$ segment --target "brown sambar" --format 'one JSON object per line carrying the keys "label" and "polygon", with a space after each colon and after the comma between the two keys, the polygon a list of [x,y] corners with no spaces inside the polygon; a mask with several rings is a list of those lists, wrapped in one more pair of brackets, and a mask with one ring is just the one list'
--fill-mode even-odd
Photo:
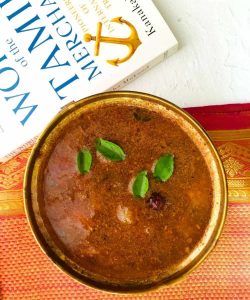
{"label": "brown sambar", "polygon": [[[225,216],[226,203],[225,178],[217,153],[207,137],[198,125],[187,115],[169,103],[147,95],[138,93],[130,94],[126,92],[103,94],[72,105],[59,114],[40,138],[29,163],[25,187],[26,208],[38,241],[53,260],[64,269],[83,282],[108,290],[125,291],[143,290],[172,280],[187,272],[207,254],[217,239]],[[121,146],[126,154],[126,160],[117,162],[108,161],[96,152],[95,143],[96,138],[102,138],[116,143]],[[156,160],[164,153],[172,153],[175,158],[174,172],[171,178],[165,182],[154,180],[151,170]],[[136,198],[131,192],[131,180],[142,170],[148,170],[149,189],[144,199]],[[76,157],[80,149],[89,149],[93,157],[92,167],[89,173],[83,175],[77,170]],[[160,209],[153,209],[149,201],[155,194],[160,195],[164,202]]]}

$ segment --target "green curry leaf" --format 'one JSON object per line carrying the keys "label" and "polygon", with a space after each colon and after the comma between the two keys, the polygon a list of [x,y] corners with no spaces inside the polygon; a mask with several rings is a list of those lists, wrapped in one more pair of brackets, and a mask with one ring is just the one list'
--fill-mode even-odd
{"label": "green curry leaf", "polygon": [[144,198],[149,188],[149,182],[147,176],[147,171],[141,171],[136,177],[134,181],[132,189],[133,193],[133,195],[137,197]]}
{"label": "green curry leaf", "polygon": [[80,150],[77,155],[77,164],[78,170],[81,174],[88,173],[90,170],[92,162],[92,156],[89,150]]}
{"label": "green curry leaf", "polygon": [[125,159],[125,154],[122,148],[116,144],[107,140],[106,140],[99,138],[97,139],[96,140],[96,150],[100,153],[106,158],[115,161],[120,161]]}
{"label": "green curry leaf", "polygon": [[157,162],[156,163],[154,170],[154,177],[164,182],[168,180],[172,175],[174,170],[174,155],[170,154],[166,154],[162,156],[161,156]]}

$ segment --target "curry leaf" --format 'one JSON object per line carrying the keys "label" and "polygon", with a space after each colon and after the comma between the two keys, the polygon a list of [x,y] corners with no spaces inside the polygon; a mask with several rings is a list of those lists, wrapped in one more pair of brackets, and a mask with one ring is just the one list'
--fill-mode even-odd
{"label": "curry leaf", "polygon": [[90,170],[92,162],[92,156],[89,150],[80,150],[77,155],[77,164],[78,170],[81,174],[88,173]]}
{"label": "curry leaf", "polygon": [[105,139],[98,138],[96,141],[96,150],[108,159],[115,161],[120,161],[125,159],[125,154],[122,148],[116,144],[107,140],[103,140]]}
{"label": "curry leaf", "polygon": [[171,154],[166,154],[162,156],[161,156],[157,162],[156,163],[154,170],[154,177],[164,182],[168,180],[172,175],[174,170],[174,156]]}
{"label": "curry leaf", "polygon": [[141,171],[136,177],[134,181],[132,189],[134,196],[142,198],[144,198],[146,193],[147,193],[149,186],[149,184],[147,176],[147,171]]}

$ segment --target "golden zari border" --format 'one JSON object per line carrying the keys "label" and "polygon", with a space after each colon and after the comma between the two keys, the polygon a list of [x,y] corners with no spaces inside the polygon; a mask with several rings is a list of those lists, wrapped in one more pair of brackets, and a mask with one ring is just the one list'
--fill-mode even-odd
{"label": "golden zari border", "polygon": [[0,191],[0,216],[16,215],[20,214],[24,214],[24,208],[23,199],[22,190],[17,190],[15,191]]}
{"label": "golden zari border", "polygon": [[[208,133],[210,137],[213,141],[226,141],[249,140],[250,142],[250,128],[249,129],[233,130],[220,130],[208,131]],[[248,125],[250,126],[250,124]]]}
{"label": "golden zari border", "polygon": [[[250,129],[245,129],[243,130],[208,131],[208,134],[213,141],[217,148],[223,163],[226,172],[228,185],[228,196],[230,202],[239,203],[250,203]],[[0,164],[0,216],[23,214],[24,210],[22,192],[22,183],[25,166],[30,152],[29,148],[5,164]]]}
{"label": "golden zari border", "polygon": [[222,160],[226,173],[227,177],[228,189],[228,196],[230,202],[237,202],[250,203],[250,129],[245,129],[241,130],[232,130],[210,131],[208,133],[210,137],[213,141],[216,146]]}

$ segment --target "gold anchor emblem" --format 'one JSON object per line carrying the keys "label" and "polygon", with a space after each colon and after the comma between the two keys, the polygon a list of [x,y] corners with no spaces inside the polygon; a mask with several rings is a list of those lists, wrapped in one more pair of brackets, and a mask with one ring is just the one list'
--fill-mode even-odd
{"label": "gold anchor emblem", "polygon": [[102,42],[116,44],[124,45],[128,47],[129,49],[129,53],[123,58],[117,58],[113,60],[107,60],[108,63],[112,65],[117,66],[122,63],[130,59],[130,58],[134,53],[139,46],[140,46],[141,42],[134,26],[129,22],[121,17],[117,17],[112,19],[111,22],[115,22],[121,24],[125,24],[129,27],[131,31],[130,35],[126,38],[122,38],[110,37],[101,36],[102,27],[102,23],[100,22],[97,23],[97,29],[96,36],[93,36],[89,34],[85,34],[84,37],[84,41],[86,42],[90,42],[91,40],[95,41],[95,46],[94,55],[98,57],[100,50],[100,43]]}

